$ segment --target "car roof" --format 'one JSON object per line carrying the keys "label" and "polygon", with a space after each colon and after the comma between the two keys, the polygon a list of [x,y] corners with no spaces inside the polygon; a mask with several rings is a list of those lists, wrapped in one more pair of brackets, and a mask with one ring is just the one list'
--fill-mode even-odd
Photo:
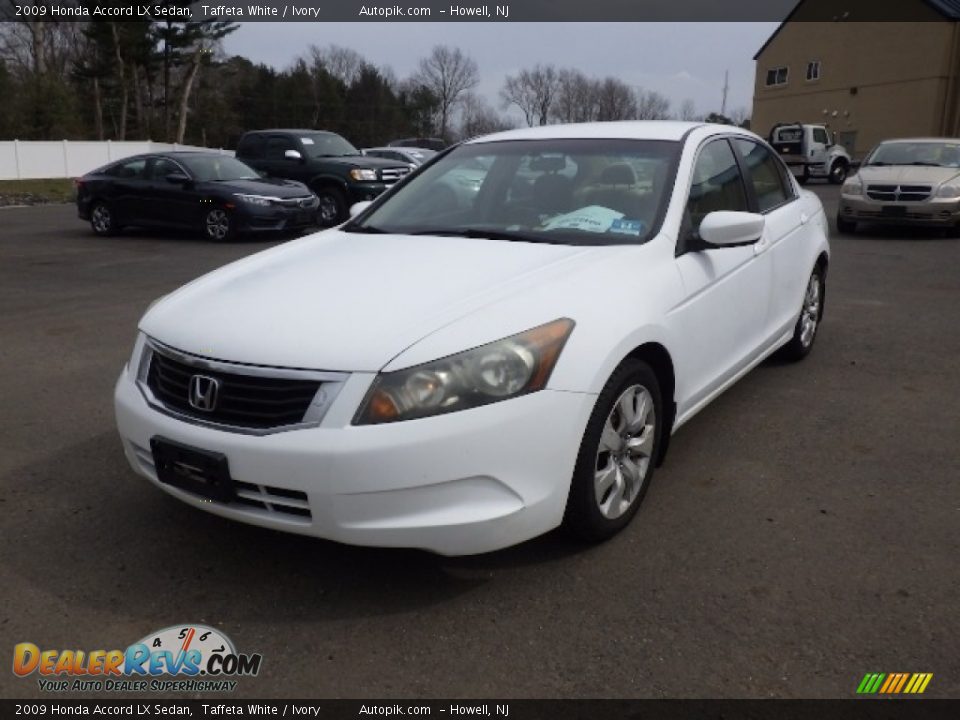
{"label": "car roof", "polygon": [[293,134],[323,134],[336,135],[338,134],[332,131],[309,129],[303,129],[278,128],[276,129],[265,129],[250,131],[244,134],[280,133]]}
{"label": "car roof", "polygon": [[468,143],[516,140],[575,139],[635,139],[679,141],[692,131],[700,128],[715,129],[753,137],[753,133],[734,126],[678,121],[612,121],[543,126],[511,130],[471,139]]}
{"label": "car roof", "polygon": [[940,137],[915,137],[913,138],[897,138],[884,140],[879,144],[906,143],[956,143],[960,144],[960,138]]}

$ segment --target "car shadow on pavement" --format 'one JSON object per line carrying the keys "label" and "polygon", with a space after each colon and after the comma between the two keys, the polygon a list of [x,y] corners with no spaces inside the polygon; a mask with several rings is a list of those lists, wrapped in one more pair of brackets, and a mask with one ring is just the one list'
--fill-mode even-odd
{"label": "car shadow on pavement", "polygon": [[115,432],[104,432],[0,478],[0,513],[7,540],[0,553],[6,571],[46,597],[70,597],[72,603],[102,604],[104,592],[138,598],[127,610],[146,619],[167,616],[179,606],[181,614],[202,606],[206,616],[250,621],[268,614],[278,619],[330,619],[398,613],[451,600],[488,582],[492,566],[550,562],[577,549],[557,534],[480,558],[447,558],[422,551],[352,547],[315,538],[282,533],[231,521],[194,509],[166,495],[129,469]]}
{"label": "car shadow on pavement", "polygon": [[859,223],[855,233],[839,235],[835,227],[831,239],[835,241],[864,240],[890,240],[919,241],[941,241],[946,242],[960,240],[960,231],[949,231],[941,228],[927,227],[877,225],[866,223]]}

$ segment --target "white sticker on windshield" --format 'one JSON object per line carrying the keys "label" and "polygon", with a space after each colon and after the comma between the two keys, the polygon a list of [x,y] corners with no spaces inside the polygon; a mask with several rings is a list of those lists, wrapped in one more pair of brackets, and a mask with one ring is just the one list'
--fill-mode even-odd
{"label": "white sticker on windshield", "polygon": [[570,229],[601,233],[608,232],[614,221],[624,217],[623,214],[609,208],[594,205],[585,207],[575,211],[556,216],[545,223],[543,230]]}
{"label": "white sticker on windshield", "polygon": [[314,143],[313,139],[309,138],[301,137],[301,142],[305,145],[313,145]]}

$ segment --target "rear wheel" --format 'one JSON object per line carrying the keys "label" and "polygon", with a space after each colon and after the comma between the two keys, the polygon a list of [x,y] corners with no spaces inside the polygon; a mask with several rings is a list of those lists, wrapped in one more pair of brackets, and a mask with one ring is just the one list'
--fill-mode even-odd
{"label": "rear wheel", "polygon": [[111,209],[106,203],[98,201],[91,208],[90,221],[93,232],[99,236],[108,236],[116,234],[119,228],[116,223],[114,215]]}
{"label": "rear wheel", "polygon": [[343,221],[346,217],[346,201],[342,192],[335,188],[321,188],[315,192],[319,201],[317,216],[317,221],[320,226],[325,227],[330,227]]}
{"label": "rear wheel", "polygon": [[659,383],[650,366],[639,360],[627,360],[615,371],[599,395],[586,429],[574,471],[564,519],[565,527],[581,539],[596,542],[610,538],[628,524],[637,511],[652,479],[664,424]]}
{"label": "rear wheel", "polygon": [[857,227],[856,221],[850,220],[839,215],[838,214],[836,221],[838,232],[842,234],[855,234]]}
{"label": "rear wheel", "polygon": [[823,303],[825,295],[825,279],[823,270],[818,265],[811,274],[804,296],[800,314],[795,327],[793,337],[781,350],[781,356],[789,360],[798,361],[807,356],[812,350],[823,313]]}
{"label": "rear wheel", "polygon": [[231,239],[234,235],[234,224],[230,215],[225,209],[219,208],[215,208],[206,213],[204,217],[204,233],[207,239],[217,242],[222,242]]}

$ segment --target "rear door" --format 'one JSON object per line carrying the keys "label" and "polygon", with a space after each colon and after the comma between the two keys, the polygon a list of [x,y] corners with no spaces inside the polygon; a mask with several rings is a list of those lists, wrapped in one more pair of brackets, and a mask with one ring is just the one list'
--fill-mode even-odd
{"label": "rear door", "polygon": [[108,193],[110,202],[115,214],[117,223],[121,225],[132,225],[145,224],[145,209],[148,192],[148,185],[145,175],[147,157],[137,157],[115,164],[104,173],[111,178]]}

